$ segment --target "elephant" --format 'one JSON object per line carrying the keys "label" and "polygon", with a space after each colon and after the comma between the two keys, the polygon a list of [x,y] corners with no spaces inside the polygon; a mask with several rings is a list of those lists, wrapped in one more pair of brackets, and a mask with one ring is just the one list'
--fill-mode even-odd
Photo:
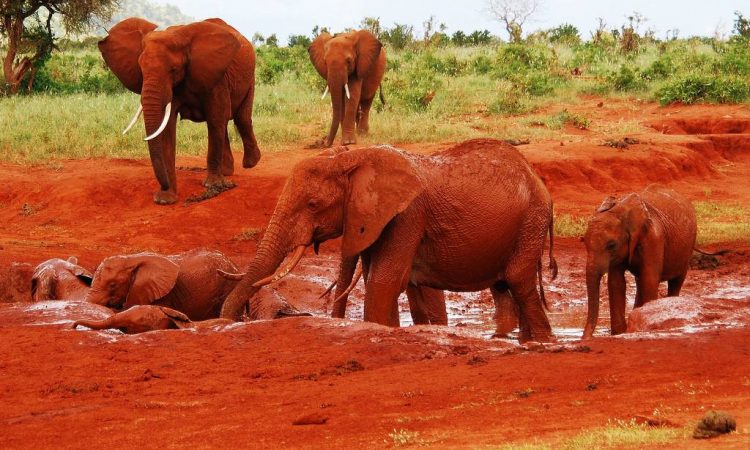
{"label": "elephant", "polygon": [[33,301],[59,300],[59,299],[80,301],[84,299],[88,293],[94,276],[87,270],[79,265],[76,257],[72,256],[65,260],[56,258],[45,261],[38,265],[34,270],[31,281],[31,296]]}
{"label": "elephant", "polygon": [[186,315],[191,320],[204,320],[218,317],[223,301],[236,283],[221,276],[219,270],[232,272],[237,270],[236,266],[221,252],[196,249],[178,255],[166,256],[150,253],[112,256],[103,260],[95,272],[90,290],[85,300],[89,302],[119,310],[124,310],[136,305],[152,305],[163,306],[177,310]]}
{"label": "elephant", "polygon": [[177,200],[175,154],[177,114],[182,119],[207,123],[208,132],[207,177],[204,183],[208,189],[220,189],[229,185],[223,176],[233,175],[234,165],[227,128],[228,121],[233,120],[243,142],[243,168],[255,167],[260,158],[260,152],[253,130],[252,114],[255,86],[255,52],[250,42],[233,28],[220,19],[211,19],[156,31],[157,25],[138,18],[128,18],[116,24],[98,46],[106,64],[127,89],[141,95],[141,105],[124,133],[133,127],[141,113],[143,114],[151,163],[160,188],[153,196],[157,204],[174,204]]}
{"label": "elephant", "polygon": [[598,320],[601,278],[607,272],[612,336],[626,332],[627,325],[625,318],[626,292],[625,270],[631,272],[636,280],[635,308],[658,298],[660,281],[668,281],[668,296],[678,296],[688,271],[697,235],[696,215],[692,204],[677,192],[653,183],[640,192],[627,194],[617,199],[610,197],[606,198],[590,219],[583,240],[587,250],[586,275],[588,302],[588,314],[583,334],[584,338],[592,338]]}
{"label": "elephant", "polygon": [[[308,50],[309,55],[314,67],[327,84],[323,97],[330,91],[332,106],[332,119],[330,129],[325,142],[326,147],[331,147],[341,124],[343,145],[356,144],[355,127],[357,132],[365,135],[369,130],[369,113],[377,91],[381,84],[386,68],[386,53],[378,39],[369,31],[361,30],[339,34],[333,37],[328,33],[322,33],[313,41]],[[381,101],[384,101],[381,88]]]}
{"label": "elephant", "polygon": [[226,325],[234,322],[226,319],[213,319],[197,322],[193,322],[184,314],[176,310],[167,307],[148,305],[136,305],[126,310],[118,312],[103,320],[78,320],[72,325],[73,329],[82,326],[95,330],[112,329],[118,329],[127,334],[136,334],[151,331],[171,329],[186,329],[206,328],[218,325]]}
{"label": "elephant", "polygon": [[[430,156],[413,155],[388,146],[366,147],[307,158],[294,167],[278,201],[264,237],[243,278],[226,299],[220,316],[236,319],[245,304],[250,301],[261,287],[278,280],[290,272],[299,261],[308,245],[317,250],[321,242],[342,236],[341,254],[346,270],[353,270],[351,263],[360,254],[365,264],[364,320],[399,327],[397,297],[407,286],[456,291],[476,291],[491,287],[494,296],[509,292],[518,306],[522,340],[551,341],[553,337],[536,285],[537,273],[547,233],[552,234],[552,201],[546,187],[520,152],[509,144],[493,139],[475,139]],[[280,269],[286,255],[292,252],[289,263]],[[554,260],[550,244],[550,263]],[[352,279],[345,272],[342,279]]]}

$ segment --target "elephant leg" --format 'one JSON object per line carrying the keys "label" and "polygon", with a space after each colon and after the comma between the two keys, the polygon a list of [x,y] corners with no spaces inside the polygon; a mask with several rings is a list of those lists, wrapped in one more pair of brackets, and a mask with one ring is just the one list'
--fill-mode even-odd
{"label": "elephant leg", "polygon": [[419,217],[410,217],[416,214],[403,213],[398,216],[384,229],[379,238],[368,250],[369,258],[364,307],[364,320],[391,326],[399,326],[398,297],[405,289],[411,272],[412,261],[422,236],[422,229]]}
{"label": "elephant leg", "polygon": [[608,275],[608,288],[609,298],[611,334],[616,335],[625,333],[627,326],[625,318],[626,300],[626,283],[624,270],[618,270],[616,271],[610,271]]}
{"label": "elephant leg", "polygon": [[362,99],[360,103],[360,108],[357,127],[357,130],[360,135],[365,135],[369,133],[369,117],[371,108],[374,98],[368,99]]}
{"label": "elephant leg", "polygon": [[231,149],[231,145],[229,136],[228,129],[226,131],[224,143],[225,143],[223,152],[222,161],[221,172],[223,176],[229,176],[233,175],[234,171],[234,160],[233,155]]}
{"label": "elephant leg", "polygon": [[254,92],[254,86],[248,93],[234,117],[234,122],[243,143],[243,168],[253,168],[259,161],[261,156],[254,132],[252,116]]}
{"label": "elephant leg", "polygon": [[[545,313],[537,286],[537,264],[538,258],[518,257],[509,264],[507,271],[507,282],[510,292],[518,307],[518,316],[521,327],[520,342],[526,342],[532,340],[540,342],[550,342],[554,340],[549,322]],[[537,255],[541,252],[530,252],[526,250],[522,250],[519,255]]]}
{"label": "elephant leg", "polygon": [[490,289],[495,305],[495,318],[496,326],[495,337],[505,337],[517,327],[519,321],[518,314],[518,309],[505,282],[498,282]]}
{"label": "elephant leg", "polygon": [[343,130],[343,145],[356,144],[356,136],[355,132],[357,117],[359,110],[361,91],[361,81],[357,80],[356,81],[349,83],[350,97],[346,102],[346,104],[342,126]]}
{"label": "elephant leg", "polygon": [[224,178],[222,174],[223,158],[226,144],[225,142],[227,135],[226,124],[219,121],[208,121],[208,146],[207,165],[208,173],[204,185],[208,188],[215,186],[222,186],[224,182]]}
{"label": "elephant leg", "polygon": [[342,258],[340,264],[339,271],[339,275],[336,282],[336,288],[334,294],[334,299],[336,299],[332,309],[331,316],[335,318],[345,318],[347,303],[348,305],[348,295],[340,298],[346,289],[348,288],[352,281],[358,259],[356,256],[352,258]]}
{"label": "elephant leg", "polygon": [[406,291],[409,302],[411,315],[415,325],[425,324],[440,325],[447,325],[448,323],[444,292],[441,290],[428,288],[423,286],[416,286],[409,284]]}
{"label": "elephant leg", "polygon": [[686,277],[686,273],[685,273],[668,281],[668,296],[672,297],[673,296],[679,296],[682,287]]}
{"label": "elephant leg", "polygon": [[423,309],[422,300],[420,297],[419,287],[409,284],[406,289],[407,298],[409,302],[410,312],[414,325],[429,325],[430,321],[426,311]]}

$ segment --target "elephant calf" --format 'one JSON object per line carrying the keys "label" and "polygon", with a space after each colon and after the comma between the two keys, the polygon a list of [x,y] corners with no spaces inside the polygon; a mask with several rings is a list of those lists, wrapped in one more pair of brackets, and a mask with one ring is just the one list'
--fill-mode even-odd
{"label": "elephant calf", "polygon": [[164,256],[152,253],[143,253],[131,255],[109,257],[100,264],[94,275],[91,289],[86,297],[86,301],[120,310],[129,308],[136,305],[158,305],[174,309],[183,313],[191,320],[204,320],[218,317],[223,301],[237,283],[220,275],[219,271],[235,272],[238,268],[221,252],[198,249],[176,255]]}
{"label": "elephant calf", "polygon": [[79,265],[77,257],[71,257],[66,260],[55,258],[43,262],[36,267],[33,273],[31,283],[31,296],[33,301],[60,300],[82,300],[87,296],[93,277],[89,271]]}
{"label": "elephant calf", "polygon": [[124,311],[116,313],[104,320],[78,320],[73,325],[73,330],[79,326],[84,326],[93,330],[116,329],[128,334],[136,334],[151,331],[171,329],[193,329],[233,323],[233,321],[225,319],[210,319],[205,321],[193,322],[184,314],[171,308],[148,305],[136,305]]}
{"label": "elephant calf", "polygon": [[685,279],[696,240],[697,230],[695,211],[691,203],[675,191],[653,183],[640,193],[630,193],[618,199],[606,198],[590,220],[583,240],[587,249],[586,279],[588,294],[588,316],[583,335],[584,339],[593,336],[598,318],[600,285],[602,276],[607,272],[611,322],[611,334],[616,335],[626,331],[625,313],[626,291],[625,270],[629,271],[635,276],[637,288],[635,302],[635,308],[658,297],[659,282],[668,281],[668,296],[678,296]]}

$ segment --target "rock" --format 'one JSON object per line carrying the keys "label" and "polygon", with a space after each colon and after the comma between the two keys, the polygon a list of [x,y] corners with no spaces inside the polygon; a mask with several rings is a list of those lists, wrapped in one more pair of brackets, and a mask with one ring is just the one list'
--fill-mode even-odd
{"label": "rock", "polygon": [[680,328],[705,326],[718,321],[725,321],[733,315],[736,311],[750,307],[749,302],[720,299],[711,299],[682,296],[677,297],[666,297],[655,300],[633,310],[628,317],[627,332],[667,331]]}
{"label": "rock", "polygon": [[328,417],[323,415],[319,413],[313,413],[301,417],[292,422],[292,425],[298,426],[309,425],[322,425],[327,423]]}
{"label": "rock", "polygon": [[732,432],[736,430],[736,420],[726,412],[713,410],[706,413],[706,414],[697,425],[693,433],[693,438],[698,439],[708,439]]}

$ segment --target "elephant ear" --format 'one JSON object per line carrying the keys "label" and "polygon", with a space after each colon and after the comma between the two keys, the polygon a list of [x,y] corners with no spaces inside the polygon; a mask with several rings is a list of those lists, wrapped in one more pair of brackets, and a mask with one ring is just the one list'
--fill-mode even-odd
{"label": "elephant ear", "polygon": [[358,57],[356,69],[358,78],[364,78],[372,69],[379,57],[382,49],[382,44],[373,34],[365,30],[361,30],[356,33],[358,37],[356,47]]}
{"label": "elephant ear", "polygon": [[209,92],[224,76],[241,45],[236,36],[224,26],[209,22],[204,22],[184,26],[181,32],[189,33],[193,36],[188,49],[187,81],[191,88],[199,92]]}
{"label": "elephant ear", "polygon": [[328,33],[324,32],[319,35],[312,43],[308,49],[308,53],[312,63],[318,73],[325,79],[327,78],[327,68],[325,60],[325,46],[333,37]]}
{"label": "elephant ear", "polygon": [[84,268],[78,265],[78,258],[74,256],[70,256],[67,260],[68,263],[71,264],[71,272],[78,278],[89,286],[91,286],[93,279],[93,275],[88,271]]}
{"label": "elephant ear", "polygon": [[600,213],[608,211],[613,208],[616,204],[616,199],[612,196],[607,196],[601,204],[597,209],[595,212]]}
{"label": "elephant ear", "polygon": [[646,205],[639,196],[636,194],[627,199],[627,203],[632,203],[632,205],[627,211],[624,220],[624,224],[629,236],[629,254],[628,252],[629,261],[633,261],[636,252],[639,245],[647,235],[652,225],[650,214]]}
{"label": "elephant ear", "polygon": [[348,176],[348,187],[344,209],[344,220],[342,246],[342,258],[354,257],[373,244],[386,226],[396,215],[404,211],[423,190],[423,186],[412,163],[401,153],[391,148],[380,147],[363,149],[342,153],[337,157],[342,165],[343,172]]}
{"label": "elephant ear", "polygon": [[131,286],[129,290],[128,294],[124,307],[126,309],[134,305],[147,305],[167,295],[174,287],[176,283],[179,271],[179,266],[170,260],[162,256],[154,255],[140,255],[135,257]]}
{"label": "elephant ear", "polygon": [[139,18],[129,18],[120,22],[111,29],[107,37],[98,42],[98,46],[106,64],[128,90],[140,94],[142,89],[143,77],[138,60],[143,50],[143,38],[149,33],[156,29],[157,25]]}

